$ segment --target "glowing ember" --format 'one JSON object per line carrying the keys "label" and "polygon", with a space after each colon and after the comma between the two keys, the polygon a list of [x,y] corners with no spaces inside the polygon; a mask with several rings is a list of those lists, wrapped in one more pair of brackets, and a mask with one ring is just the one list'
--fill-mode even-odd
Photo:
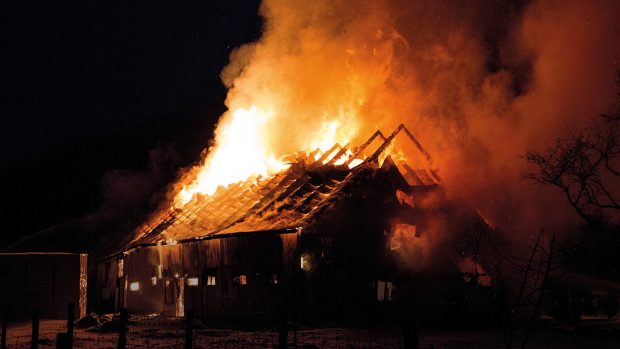
{"label": "glowing ember", "polygon": [[334,159],[334,165],[338,166],[341,165],[342,165],[354,154],[350,151],[352,150],[347,150],[344,154],[337,159]]}
{"label": "glowing ember", "polygon": [[483,214],[480,210],[477,210],[477,213],[480,218],[490,227],[494,230],[496,229],[496,227],[494,223],[489,219],[487,215]]}
{"label": "glowing ember", "polygon": [[355,159],[351,161],[348,166],[349,168],[353,168],[361,164],[364,161],[361,159]]}

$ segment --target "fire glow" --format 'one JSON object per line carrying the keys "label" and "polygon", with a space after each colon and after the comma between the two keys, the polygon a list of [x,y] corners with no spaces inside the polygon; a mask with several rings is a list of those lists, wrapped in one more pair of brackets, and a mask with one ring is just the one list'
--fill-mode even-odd
{"label": "fire glow", "polygon": [[[282,160],[283,154],[278,159],[269,149],[269,140],[272,136],[268,126],[269,120],[273,117],[274,111],[265,111],[253,106],[248,109],[241,108],[230,114],[230,117],[223,117],[218,126],[216,144],[212,147],[194,180],[189,184],[184,186],[176,197],[175,206],[181,207],[191,200],[196,194],[211,195],[220,187],[225,187],[233,183],[245,180],[254,175],[265,177],[275,174],[291,166]],[[313,134],[316,136],[305,151],[313,150],[313,155],[316,161],[323,155],[336,155],[334,154],[324,154],[336,143],[348,143],[348,139],[344,138],[340,122],[336,120],[328,120],[326,115],[319,131]],[[335,165],[344,164],[353,153],[349,150],[336,159]],[[362,162],[359,158],[351,162],[350,167],[354,167]]]}
{"label": "fire glow", "polygon": [[218,125],[219,135],[216,146],[212,149],[194,181],[190,185],[183,187],[177,199],[177,203],[185,204],[197,193],[212,195],[219,186],[225,186],[245,179],[254,174],[266,176],[284,169],[287,165],[278,160],[268,152],[264,142],[266,133],[264,126],[274,112],[260,110],[253,105],[250,109],[237,109],[225,123]]}
{"label": "fire glow", "polygon": [[[558,208],[552,210],[519,179],[526,163],[517,161],[530,149],[541,149],[566,132],[566,125],[584,126],[588,116],[602,113],[616,96],[612,73],[619,49],[615,42],[620,28],[611,13],[617,13],[618,3],[606,0],[600,3],[574,2],[559,9],[549,1],[531,2],[518,15],[507,18],[496,14],[512,13],[513,8],[502,2],[484,2],[464,12],[463,6],[418,2],[404,4],[397,1],[374,2],[328,1],[296,2],[277,0],[263,0],[260,10],[264,23],[261,39],[235,49],[220,76],[228,92],[225,103],[228,111],[222,115],[215,131],[213,142],[199,164],[186,172],[173,190],[175,208],[179,208],[200,194],[211,197],[219,188],[243,181],[253,176],[266,178],[286,168],[298,151],[319,159],[333,146],[360,145],[374,130],[390,130],[401,124],[407,125],[434,156],[435,166],[442,169],[442,183],[452,197],[465,200],[486,213],[485,219],[500,227],[516,230],[515,221],[527,222],[530,227],[560,223],[569,217]],[[352,148],[330,164],[353,167],[363,161],[365,153],[351,160],[356,149]],[[415,151],[404,149],[408,161],[418,163]],[[583,99],[584,95],[596,95],[601,98]],[[497,195],[506,199],[498,206]]]}

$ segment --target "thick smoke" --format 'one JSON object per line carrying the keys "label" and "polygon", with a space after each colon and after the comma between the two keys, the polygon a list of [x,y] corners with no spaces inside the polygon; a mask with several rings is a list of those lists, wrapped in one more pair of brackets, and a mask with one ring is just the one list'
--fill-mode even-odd
{"label": "thick smoke", "polygon": [[[527,166],[522,157],[527,150],[547,148],[560,136],[584,126],[590,118],[610,109],[615,97],[614,78],[620,56],[620,3],[616,1],[541,1],[513,4],[495,1],[311,1],[265,0],[260,11],[265,21],[262,39],[233,51],[229,65],[222,73],[222,80],[230,88],[226,104],[231,111],[254,106],[274,113],[264,126],[268,131],[267,145],[277,156],[313,148],[316,136],[332,130],[334,141],[360,144],[378,128],[387,133],[401,123],[407,125],[432,155],[450,197],[466,200],[492,220],[494,224],[509,231],[531,233],[543,226],[560,229],[560,223],[574,218],[559,196],[520,179]],[[231,116],[230,112],[221,118],[222,125]],[[216,147],[222,131],[216,130]],[[331,122],[332,129],[326,129],[326,121]]]}

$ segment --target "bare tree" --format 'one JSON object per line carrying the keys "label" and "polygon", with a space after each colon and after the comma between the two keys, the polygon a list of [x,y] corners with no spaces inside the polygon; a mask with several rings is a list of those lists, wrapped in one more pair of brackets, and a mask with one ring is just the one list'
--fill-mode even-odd
{"label": "bare tree", "polygon": [[536,167],[536,171],[528,173],[525,177],[541,184],[555,187],[562,191],[567,201],[593,230],[614,234],[618,233],[617,225],[620,212],[620,115],[615,115],[606,115],[597,120],[585,131],[574,134],[567,138],[559,139],[554,147],[543,153],[530,151],[526,155],[526,160]]}
{"label": "bare tree", "polygon": [[[565,259],[564,250],[558,247],[558,242],[554,233],[549,233],[542,229],[536,234],[532,234],[531,240],[520,240],[515,244],[506,245],[502,240],[497,238],[497,232],[483,229],[482,219],[468,229],[463,244],[464,249],[474,262],[471,283],[479,286],[482,294],[493,306],[500,322],[505,347],[509,349],[516,348],[526,348],[530,335],[535,329],[538,323],[543,304],[546,299],[550,284],[563,275],[563,264]],[[479,277],[490,277],[492,287],[482,287],[485,283],[480,282]],[[482,267],[482,261],[486,261],[486,268]]]}
{"label": "bare tree", "polygon": [[548,236],[542,228],[540,232],[530,243],[524,246],[527,250],[525,257],[513,256],[505,256],[498,261],[498,265],[495,269],[494,277],[496,281],[496,298],[495,303],[502,319],[504,344],[507,349],[513,348],[515,344],[515,330],[519,329],[522,334],[520,346],[522,349],[526,348],[530,335],[535,327],[549,283],[559,275],[560,261],[560,255],[557,250],[555,234]]}
{"label": "bare tree", "polygon": [[566,200],[591,228],[597,231],[618,235],[620,218],[620,71],[618,69],[616,82],[618,87],[616,113],[603,116],[594,120],[590,127],[565,138],[560,138],[553,147],[542,153],[534,151],[527,152],[525,159],[537,169],[525,175],[527,179],[559,189],[564,195]]}

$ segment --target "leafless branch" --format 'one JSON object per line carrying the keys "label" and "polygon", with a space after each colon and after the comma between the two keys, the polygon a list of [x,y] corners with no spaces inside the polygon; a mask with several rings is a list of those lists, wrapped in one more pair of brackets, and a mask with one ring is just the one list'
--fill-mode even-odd
{"label": "leafless branch", "polygon": [[530,151],[526,154],[525,159],[536,169],[524,175],[524,178],[545,186],[553,186],[562,192],[568,204],[595,230],[613,234],[618,231],[614,227],[620,215],[620,189],[616,183],[620,173],[615,167],[620,161],[620,117],[608,118],[601,122],[594,123],[590,128],[566,138],[558,140],[554,146],[543,153]]}

